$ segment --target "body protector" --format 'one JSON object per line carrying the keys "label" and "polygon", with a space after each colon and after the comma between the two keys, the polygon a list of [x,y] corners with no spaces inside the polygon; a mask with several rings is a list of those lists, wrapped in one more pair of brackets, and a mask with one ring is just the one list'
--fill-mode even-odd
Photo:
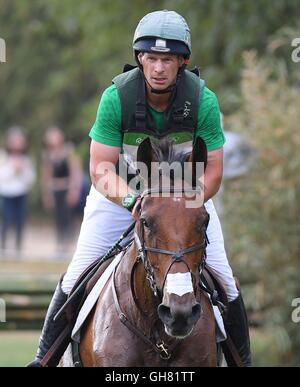
{"label": "body protector", "polygon": [[184,70],[179,83],[174,91],[168,107],[164,113],[164,128],[163,132],[159,131],[155,124],[147,105],[146,94],[146,87],[143,74],[139,68],[134,68],[128,71],[124,67],[126,72],[115,77],[113,81],[117,88],[121,103],[122,118],[123,146],[122,152],[125,160],[131,167],[136,160],[138,146],[145,138],[149,137],[153,142],[167,137],[173,140],[176,151],[187,153],[192,151],[194,139],[194,134],[197,127],[198,117],[198,113],[202,97],[205,82],[199,78],[199,72]]}

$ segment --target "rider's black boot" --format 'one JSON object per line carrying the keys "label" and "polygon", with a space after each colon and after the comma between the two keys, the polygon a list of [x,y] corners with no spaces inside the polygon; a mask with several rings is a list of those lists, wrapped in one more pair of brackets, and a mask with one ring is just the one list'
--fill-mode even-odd
{"label": "rider's black boot", "polygon": [[[245,367],[251,367],[251,358],[250,343],[248,322],[245,308],[243,300],[240,293],[239,296],[233,301],[229,302],[227,314],[225,320],[225,325],[226,331],[230,337],[237,350],[242,362]],[[228,367],[235,367],[237,366],[236,362],[231,353],[226,345],[223,345],[223,350]]]}

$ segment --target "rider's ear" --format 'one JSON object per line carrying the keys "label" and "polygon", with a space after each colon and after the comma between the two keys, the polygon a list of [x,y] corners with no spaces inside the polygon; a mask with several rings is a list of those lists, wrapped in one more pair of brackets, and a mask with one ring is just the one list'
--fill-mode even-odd
{"label": "rider's ear", "polygon": [[181,55],[178,56],[179,62],[179,67],[183,67],[182,66],[184,63],[184,57]]}
{"label": "rider's ear", "polygon": [[[203,139],[199,137],[197,137],[194,143],[192,153],[188,156],[188,161],[192,162],[192,178],[193,186],[197,185],[200,178],[201,178],[205,171],[207,164],[207,148],[205,143]],[[199,163],[203,163],[202,165]]]}
{"label": "rider's ear", "polygon": [[140,52],[137,57],[140,64],[143,65],[142,61],[143,55],[143,54],[144,53]]}

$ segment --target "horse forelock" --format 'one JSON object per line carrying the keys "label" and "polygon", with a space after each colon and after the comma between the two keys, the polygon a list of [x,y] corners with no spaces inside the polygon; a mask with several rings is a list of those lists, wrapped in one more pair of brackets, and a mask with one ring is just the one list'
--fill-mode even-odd
{"label": "horse forelock", "polygon": [[[158,142],[153,142],[152,145],[153,158],[155,162],[160,164],[159,170],[161,176],[168,177],[172,186],[173,186],[176,179],[182,181],[186,179],[184,175],[185,171],[185,164],[188,160],[191,152],[178,151],[175,147],[175,141],[170,138],[166,138]],[[167,164],[172,169],[165,168]]]}
{"label": "horse forelock", "polygon": [[170,138],[166,138],[162,140],[159,143],[153,142],[152,145],[153,152],[157,162],[166,162],[170,164],[177,162],[181,164],[183,166],[187,159],[190,154],[190,152],[177,151],[175,147],[175,141]]}

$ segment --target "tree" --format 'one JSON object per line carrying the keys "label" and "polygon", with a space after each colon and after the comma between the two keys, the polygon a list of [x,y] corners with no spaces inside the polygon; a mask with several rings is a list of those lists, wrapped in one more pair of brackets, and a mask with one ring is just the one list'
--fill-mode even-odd
{"label": "tree", "polygon": [[300,225],[299,221],[300,205],[300,182],[298,178],[300,166],[299,150],[300,142],[299,130],[300,112],[298,107],[299,85],[290,82],[294,75],[281,71],[282,62],[274,59],[271,66],[269,59],[258,59],[255,52],[251,51],[244,54],[244,67],[241,84],[242,104],[240,110],[227,118],[226,123],[233,131],[243,133],[258,153],[256,165],[247,177],[228,183],[225,192],[225,218],[228,249],[244,285],[247,303],[257,323],[262,324],[275,344],[278,356],[275,360],[269,357],[275,354],[268,350],[264,355],[264,361],[276,361],[280,364],[296,365],[299,361],[300,340],[299,329],[291,319],[292,303],[300,294],[300,270],[298,265],[300,249]]}

